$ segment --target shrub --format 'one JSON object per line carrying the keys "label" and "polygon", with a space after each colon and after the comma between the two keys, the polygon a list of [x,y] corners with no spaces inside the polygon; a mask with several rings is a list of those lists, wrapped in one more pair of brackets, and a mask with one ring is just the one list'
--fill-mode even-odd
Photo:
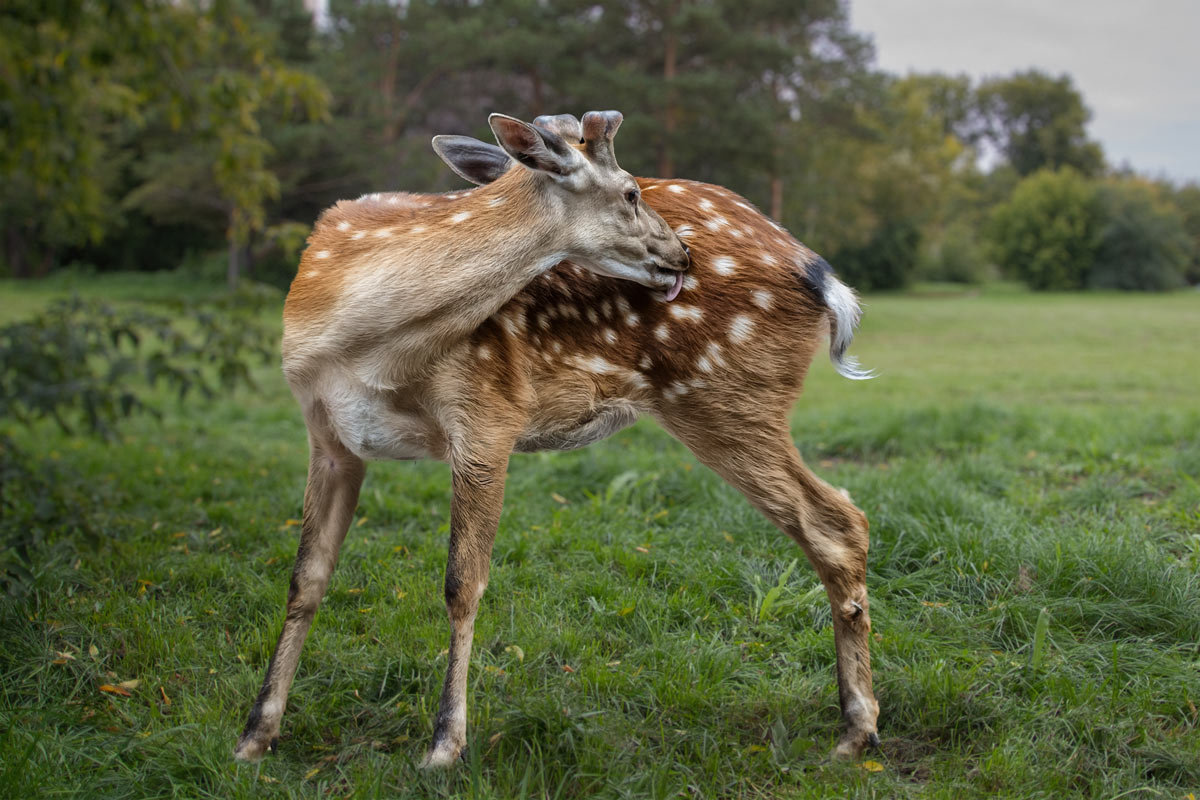
{"label": "shrub", "polygon": [[927,280],[969,284],[983,283],[990,277],[991,267],[972,227],[960,222],[949,225],[939,238],[930,242],[923,256],[920,271],[923,278]]}
{"label": "shrub", "polygon": [[909,221],[900,220],[885,223],[865,245],[841,249],[833,258],[833,264],[839,276],[860,291],[896,289],[905,287],[916,272],[917,258],[921,237],[919,229]]}
{"label": "shrub", "polygon": [[102,503],[80,476],[38,454],[24,451],[8,433],[14,423],[28,428],[48,419],[68,433],[79,427],[91,435],[111,436],[118,421],[135,413],[158,413],[145,389],[164,384],[182,397],[194,392],[211,397],[220,386],[229,389],[252,383],[248,363],[254,357],[272,358],[274,332],[261,322],[263,303],[275,301],[277,294],[247,290],[206,305],[174,303],[167,314],[135,306],[114,307],[78,298],[59,302],[29,319],[0,327],[0,587],[20,592],[34,579],[35,555],[49,556],[79,537],[96,540],[100,526],[93,523]]}
{"label": "shrub", "polygon": [[1088,286],[1094,288],[1151,291],[1162,291],[1180,287],[1184,284],[1184,274],[1192,259],[1194,244],[1188,235],[1179,212],[1162,201],[1152,186],[1136,180],[1111,181],[1101,186],[1098,193],[1103,222],[1099,232],[1095,263],[1088,276]]}
{"label": "shrub", "polygon": [[1101,220],[1095,185],[1072,169],[1066,168],[1056,171],[1040,170],[1019,183],[1008,201],[994,210],[989,229],[989,238],[994,259],[1003,270],[1037,290],[1067,290],[1083,288],[1095,257]]}

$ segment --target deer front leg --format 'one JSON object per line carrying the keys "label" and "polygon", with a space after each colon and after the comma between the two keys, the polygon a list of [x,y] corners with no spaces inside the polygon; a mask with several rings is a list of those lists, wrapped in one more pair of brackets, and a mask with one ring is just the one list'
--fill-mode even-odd
{"label": "deer front leg", "polygon": [[323,441],[310,434],[310,466],[305,494],[302,533],[288,593],[285,622],[275,651],[269,663],[263,684],[234,752],[235,760],[257,762],[275,744],[302,647],[318,606],[327,588],[342,544],[354,513],[365,471],[365,464],[334,439]]}
{"label": "deer front leg", "polygon": [[439,767],[451,765],[459,758],[466,744],[466,685],[477,609],[488,582],[491,553],[502,507],[507,457],[453,466],[453,491],[449,553],[445,581],[445,597],[451,628],[448,666],[435,725],[433,744],[422,763],[423,767]]}

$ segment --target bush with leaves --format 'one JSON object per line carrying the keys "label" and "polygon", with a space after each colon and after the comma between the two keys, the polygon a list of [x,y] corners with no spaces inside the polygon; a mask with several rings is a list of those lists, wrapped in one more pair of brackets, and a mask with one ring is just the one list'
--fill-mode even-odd
{"label": "bush with leaves", "polygon": [[1095,262],[1088,276],[1088,286],[1092,288],[1150,291],[1164,291],[1184,286],[1186,272],[1192,261],[1196,244],[1188,234],[1181,214],[1163,199],[1154,185],[1134,179],[1105,182],[1098,191],[1103,223],[1099,231]]}
{"label": "bush with leaves", "polygon": [[1035,290],[1073,290],[1083,288],[1095,257],[1102,220],[1095,185],[1073,169],[1065,168],[1057,171],[1041,170],[1020,182],[1008,201],[993,212],[989,233],[994,259],[1005,272],[1022,280]]}
{"label": "bush with leaves", "polygon": [[139,412],[159,416],[150,392],[156,387],[167,387],[182,399],[193,393],[209,399],[219,391],[252,384],[250,361],[274,357],[274,329],[263,322],[262,309],[279,298],[273,290],[250,288],[204,304],[175,302],[160,307],[116,306],[76,298],[58,302],[31,318],[0,327],[0,585],[17,592],[31,582],[37,554],[47,556],[82,538],[99,537],[92,516],[99,503],[87,480],[66,468],[17,446],[13,424],[31,429],[50,420],[63,431],[111,438],[119,421]]}

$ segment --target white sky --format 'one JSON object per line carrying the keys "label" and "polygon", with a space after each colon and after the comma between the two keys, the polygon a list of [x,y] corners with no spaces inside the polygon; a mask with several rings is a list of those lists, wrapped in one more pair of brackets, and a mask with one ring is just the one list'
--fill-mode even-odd
{"label": "white sky", "polygon": [[853,28],[874,37],[880,67],[897,73],[937,71],[978,77],[1009,74],[1035,66],[1054,75],[1069,73],[1094,116],[1088,132],[1102,143],[1110,164],[1129,164],[1140,172],[1177,180],[1200,180],[1200,0],[864,0],[849,0]]}

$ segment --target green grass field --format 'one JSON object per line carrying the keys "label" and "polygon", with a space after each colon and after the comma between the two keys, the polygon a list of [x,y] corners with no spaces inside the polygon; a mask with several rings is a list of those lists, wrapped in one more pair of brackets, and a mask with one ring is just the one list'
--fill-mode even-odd
{"label": "green grass field", "polygon": [[[514,456],[489,590],[480,609],[470,683],[469,752],[453,772],[426,774],[415,767],[430,739],[449,633],[440,593],[448,533],[449,473],[441,464],[373,464],[337,573],[306,645],[277,753],[255,769],[230,758],[278,633],[298,529],[307,456],[303,424],[274,364],[259,369],[259,388],[210,405],[168,406],[164,421],[132,420],[115,443],[67,437],[48,428],[17,434],[22,443],[88,476],[106,539],[48,547],[28,595],[0,599],[0,793],[9,797],[692,797],[1189,798],[1200,782],[1200,296],[1039,295],[988,292],[870,297],[854,352],[881,377],[865,384],[839,379],[822,356],[793,415],[793,432],[807,460],[827,479],[848,489],[872,521],[869,576],[882,749],[850,764],[828,761],[839,727],[830,611],[800,551],[660,429],[647,422],[582,452]],[[71,285],[0,285],[0,320],[13,319]],[[172,289],[164,279],[83,280],[86,295],[131,298]],[[129,696],[100,691],[129,680]]]}

